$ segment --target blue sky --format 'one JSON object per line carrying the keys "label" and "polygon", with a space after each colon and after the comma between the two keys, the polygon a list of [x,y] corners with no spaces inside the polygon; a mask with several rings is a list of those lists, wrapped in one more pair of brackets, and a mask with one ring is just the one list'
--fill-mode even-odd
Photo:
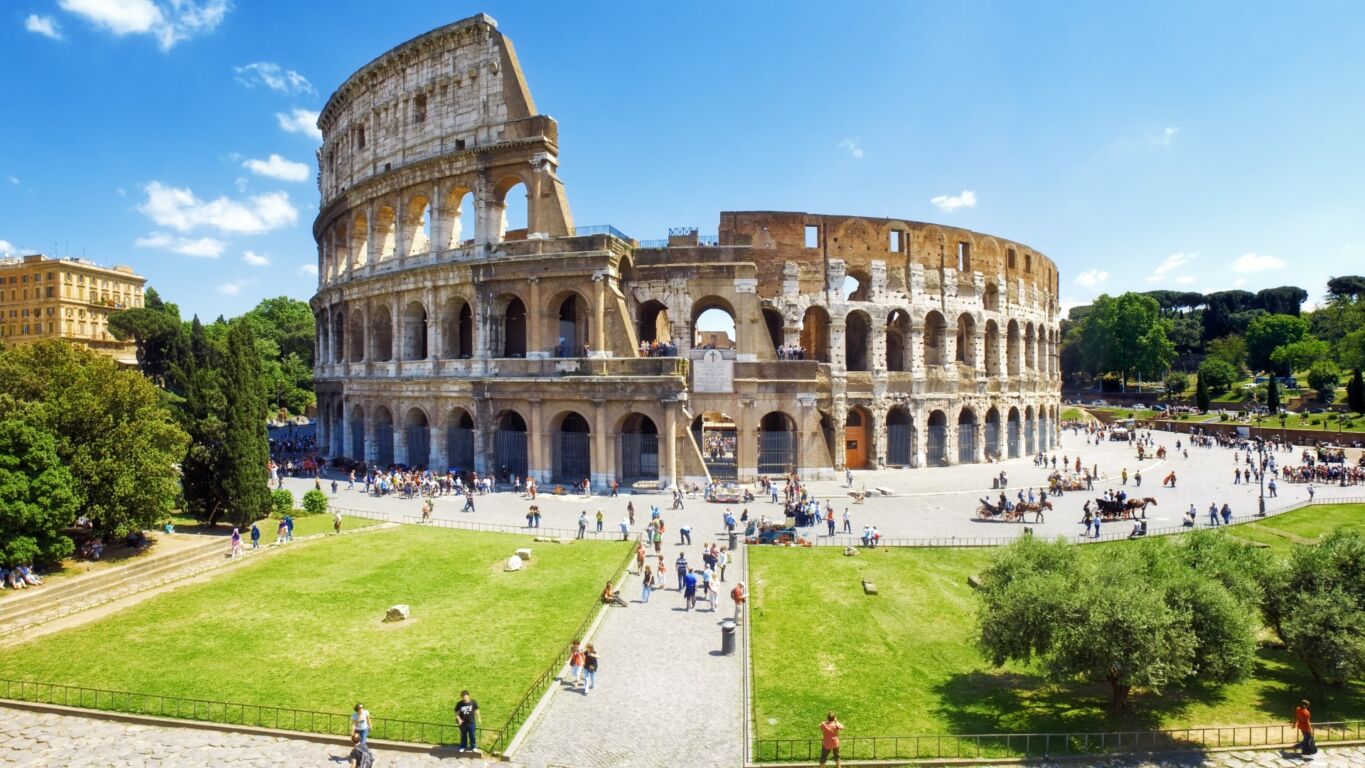
{"label": "blue sky", "polygon": [[561,122],[561,172],[578,225],[609,223],[640,239],[664,237],[668,226],[692,225],[713,234],[721,210],[770,209],[902,217],[958,225],[1026,242],[1059,262],[1065,305],[1086,302],[1098,293],[1161,288],[1204,291],[1298,284],[1318,300],[1329,275],[1365,272],[1365,3],[1098,2],[385,3],[188,0],[9,0],[0,11],[0,52],[6,109],[0,124],[0,252],[40,251],[133,265],[187,313],[235,315],[271,295],[310,296],[314,289],[315,138],[308,120],[344,78],[376,55],[431,28],[481,11],[491,14],[515,44],[538,108]]}

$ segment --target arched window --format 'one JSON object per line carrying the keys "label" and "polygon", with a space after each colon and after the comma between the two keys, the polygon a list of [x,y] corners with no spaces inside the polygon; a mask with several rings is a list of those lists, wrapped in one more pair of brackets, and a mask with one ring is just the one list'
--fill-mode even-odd
{"label": "arched window", "polygon": [[560,301],[556,310],[558,339],[556,344],[555,353],[557,357],[573,357],[584,356],[585,349],[589,342],[588,308],[586,303],[576,294],[571,293]]}
{"label": "arched window", "polygon": [[736,345],[736,327],[734,314],[727,306],[711,302],[709,305],[702,305],[702,310],[696,314],[693,325],[694,331],[694,349],[734,349]]}
{"label": "arched window", "polygon": [[386,406],[380,406],[375,410],[374,423],[374,434],[376,463],[381,467],[387,467],[394,464],[393,418],[390,412]]}
{"label": "arched window", "polygon": [[351,311],[349,323],[349,361],[353,363],[362,362],[365,358],[365,336],[364,317],[361,310],[356,309]]}
{"label": "arched window", "polygon": [[472,339],[473,329],[472,310],[468,302],[460,297],[452,297],[446,301],[442,314],[442,340],[443,344],[442,357],[448,359],[466,359],[472,356],[473,350]]}
{"label": "arched window", "polygon": [[639,481],[658,481],[660,469],[659,462],[659,438],[657,426],[650,417],[637,413],[633,413],[624,418],[618,434],[618,479],[624,484],[629,484]]}
{"label": "arched window", "polygon": [[501,314],[501,337],[500,357],[518,358],[525,357],[526,351],[526,309],[520,298],[512,297],[507,299]]}
{"label": "arched window", "polygon": [[427,322],[427,314],[424,306],[419,301],[410,301],[404,310],[403,319],[402,360],[424,360],[428,355]]}
{"label": "arched window", "polygon": [[493,220],[498,223],[490,242],[500,242],[512,240],[523,240],[527,239],[530,201],[526,186],[519,177],[505,177],[495,187],[495,198],[490,207]]}
{"label": "arched window", "polygon": [[958,317],[956,336],[956,361],[971,367],[977,367],[975,348],[975,321],[970,314],[964,313]]}
{"label": "arched window", "polygon": [[393,354],[393,330],[390,309],[385,305],[376,305],[373,309],[373,317],[371,321],[371,338],[369,360],[376,362],[386,362],[392,360]]}
{"label": "arched window", "polygon": [[969,408],[964,407],[959,414],[957,439],[958,443],[958,461],[960,463],[976,463],[976,417],[974,412]]}
{"label": "arched window", "polygon": [[404,211],[403,238],[407,255],[425,254],[431,250],[432,235],[431,230],[431,207],[428,198],[423,195],[419,194],[411,197]]}
{"label": "arched window", "polygon": [[384,261],[391,258],[395,255],[396,241],[396,225],[394,208],[386,205],[380,208],[376,215],[374,225],[374,235],[377,246],[378,261]]}
{"label": "arched window", "polygon": [[946,330],[946,322],[941,314],[936,311],[931,311],[925,317],[923,334],[924,360],[926,366],[939,366],[945,364],[944,350]]}
{"label": "arched window", "polygon": [[805,352],[804,357],[826,363],[830,363],[829,344],[829,316],[823,307],[813,306],[806,310],[802,320],[801,345]]}
{"label": "arched window", "polygon": [[368,240],[368,223],[365,213],[357,212],[354,218],[351,231],[351,251],[353,255],[353,263],[357,268],[366,265],[369,257]]}
{"label": "arched window", "polygon": [[466,187],[454,187],[446,194],[443,215],[443,226],[445,230],[443,248],[448,249],[461,248],[472,244],[476,237],[474,196]]}
{"label": "arched window", "polygon": [[856,311],[849,314],[845,321],[845,363],[847,371],[870,371],[871,346],[870,319],[865,312]]}
{"label": "arched window", "polygon": [[462,474],[474,471],[474,421],[469,412],[463,408],[456,408],[451,410],[447,419],[446,440],[446,454],[449,467],[440,469],[453,469]]}

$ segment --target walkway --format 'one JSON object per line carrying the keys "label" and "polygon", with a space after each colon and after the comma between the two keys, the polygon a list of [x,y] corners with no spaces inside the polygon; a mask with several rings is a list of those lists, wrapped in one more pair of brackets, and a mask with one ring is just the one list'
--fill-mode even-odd
{"label": "walkway", "polygon": [[529,767],[570,766],[574,768],[710,766],[729,768],[743,764],[743,647],[730,656],[720,655],[720,620],[734,615],[727,591],[743,574],[742,561],[730,564],[715,614],[708,607],[685,612],[682,595],[676,588],[674,561],[683,550],[693,568],[701,565],[700,545],[719,536],[717,521],[693,534],[694,546],[681,547],[669,521],[672,544],[664,547],[669,589],[655,592],[648,604],[640,604],[640,576],[627,576],[624,592],[630,607],[609,609],[591,640],[602,658],[598,686],[589,693],[565,686],[551,694],[550,703],[524,743],[510,758]]}

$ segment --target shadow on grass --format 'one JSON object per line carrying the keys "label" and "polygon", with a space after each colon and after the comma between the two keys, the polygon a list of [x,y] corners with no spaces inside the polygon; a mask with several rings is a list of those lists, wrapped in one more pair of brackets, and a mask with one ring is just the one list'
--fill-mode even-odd
{"label": "shadow on grass", "polygon": [[1316,682],[1302,661],[1285,649],[1261,648],[1257,652],[1257,667],[1253,675],[1263,683],[1253,704],[1268,720],[1275,722],[1290,721],[1299,700],[1306,698],[1312,701],[1313,721],[1339,721],[1365,718],[1365,688],[1358,683],[1341,686],[1334,686]]}

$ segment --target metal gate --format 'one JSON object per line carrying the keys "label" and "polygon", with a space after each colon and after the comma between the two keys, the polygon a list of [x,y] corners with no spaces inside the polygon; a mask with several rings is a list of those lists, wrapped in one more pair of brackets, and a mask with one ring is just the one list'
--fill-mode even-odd
{"label": "metal gate", "polygon": [[996,421],[987,421],[984,426],[984,449],[987,461],[993,456],[998,457],[1001,453],[999,443],[999,423]]}
{"label": "metal gate", "polygon": [[1036,452],[1036,444],[1035,440],[1036,436],[1035,421],[1031,419],[1025,419],[1025,454],[1032,457]]}
{"label": "metal gate", "polygon": [[393,448],[393,429],[391,424],[383,423],[375,425],[376,463],[381,467],[386,467],[394,463]]}
{"label": "metal gate", "polygon": [[927,435],[926,455],[928,466],[939,467],[948,465],[946,440],[947,426],[929,426]]}
{"label": "metal gate", "polygon": [[911,425],[902,423],[900,424],[888,424],[887,429],[887,460],[890,465],[910,466],[912,461],[911,438]]}
{"label": "metal gate", "polygon": [[341,456],[344,452],[345,448],[343,444],[344,435],[343,432],[343,419],[337,418],[332,421],[331,428],[329,452],[333,457]]}
{"label": "metal gate", "polygon": [[494,462],[498,479],[505,481],[514,475],[519,478],[524,478],[527,474],[528,465],[527,458],[527,433],[523,431],[497,430],[494,434]]}
{"label": "metal gate", "polygon": [[350,421],[351,435],[350,458],[362,461],[366,460],[365,451],[365,426],[363,420],[354,420]]}
{"label": "metal gate", "polygon": [[405,427],[405,439],[407,451],[407,466],[412,467],[425,467],[429,464],[430,456],[430,429],[423,425],[419,425]]}
{"label": "metal gate", "polygon": [[446,444],[447,448],[447,461],[450,468],[455,468],[462,472],[472,471],[474,467],[474,437],[472,429],[460,428],[449,428],[447,432]]}
{"label": "metal gate", "polygon": [[657,480],[659,476],[659,457],[658,434],[622,433],[619,437],[621,456],[621,480],[626,483],[642,480]]}
{"label": "metal gate", "polygon": [[786,431],[759,432],[758,473],[765,475],[786,475],[796,471],[796,434]]}
{"label": "metal gate", "polygon": [[554,481],[558,483],[568,483],[579,482],[590,476],[591,468],[591,435],[586,432],[560,432],[556,434],[554,465]]}
{"label": "metal gate", "polygon": [[976,463],[976,438],[975,425],[969,424],[963,424],[958,426],[958,464]]}
{"label": "metal gate", "polygon": [[1020,423],[1016,420],[1012,420],[1008,422],[1007,438],[1008,446],[1008,457],[1012,459],[1020,456]]}

